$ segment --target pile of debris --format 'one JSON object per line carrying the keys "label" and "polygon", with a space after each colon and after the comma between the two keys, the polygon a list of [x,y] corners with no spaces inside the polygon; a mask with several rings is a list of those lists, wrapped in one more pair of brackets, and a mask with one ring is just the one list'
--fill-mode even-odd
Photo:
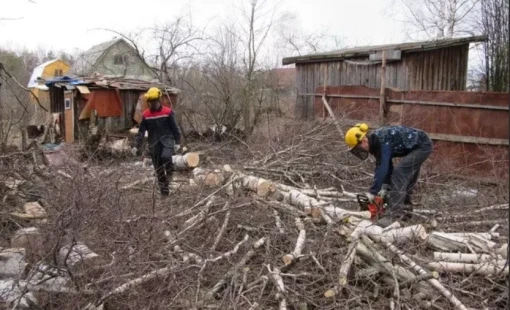
{"label": "pile of debris", "polygon": [[[3,223],[11,223],[10,248],[2,249],[0,264],[0,298],[12,308],[51,305],[53,309],[210,309],[405,309],[502,309],[508,301],[508,287],[505,278],[508,274],[508,223],[498,222],[508,210],[508,203],[471,208],[471,217],[488,216],[485,222],[472,224],[480,229],[474,231],[453,230],[442,223],[450,223],[457,216],[465,223],[466,214],[444,211],[440,208],[416,208],[414,219],[407,223],[397,222],[384,229],[372,224],[369,212],[358,211],[355,193],[344,189],[342,185],[325,187],[314,181],[329,176],[328,182],[354,180],[362,183],[369,175],[344,166],[335,170],[331,166],[334,156],[327,152],[318,153],[313,149],[325,143],[315,136],[292,142],[294,147],[282,145],[269,155],[228,165],[220,165],[213,153],[205,160],[198,151],[173,158],[180,171],[171,184],[174,193],[167,200],[158,198],[152,167],[141,161],[117,163],[107,166],[69,166],[43,179],[48,189],[56,187],[52,194],[24,204],[22,210],[12,210],[3,216]],[[18,177],[9,181],[10,191],[3,192],[6,201],[19,194],[18,185],[28,180]]]}

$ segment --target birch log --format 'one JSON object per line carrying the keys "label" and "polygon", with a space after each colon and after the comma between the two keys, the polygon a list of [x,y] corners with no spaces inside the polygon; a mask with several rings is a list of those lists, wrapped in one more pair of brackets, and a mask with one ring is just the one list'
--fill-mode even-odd
{"label": "birch log", "polygon": [[[467,310],[466,306],[441,284],[437,279],[433,278],[434,279],[428,279],[427,282],[440,292],[440,293],[452,303],[457,310]],[[397,248],[389,242],[385,242],[384,245],[393,253],[399,256],[400,259],[407,264],[416,272],[421,275],[429,274],[428,272],[418,265],[412,260],[404,254],[404,252]]]}
{"label": "birch log", "polygon": [[376,225],[372,225],[366,228],[364,232],[369,237],[373,240],[377,242],[381,242],[402,243],[414,240],[418,240],[422,241],[427,239],[428,235],[425,229],[422,225],[418,224],[418,225],[409,226],[403,228],[393,229],[385,231],[380,227]]}
{"label": "birch log", "polygon": [[507,276],[509,273],[509,268],[507,263],[503,260],[502,264],[494,264],[491,262],[486,262],[478,264],[459,263],[451,262],[432,262],[428,264],[429,268],[442,272],[448,272],[463,273],[468,274],[473,273],[483,275],[503,275]]}
{"label": "birch log", "polygon": [[293,261],[301,256],[302,252],[306,239],[306,231],[303,223],[300,218],[296,218],[295,223],[299,231],[299,234],[296,243],[294,251],[292,253],[284,255],[282,259],[286,266],[291,264]]}
{"label": "birch log", "polygon": [[176,155],[172,156],[172,161],[175,167],[179,169],[192,168],[196,168],[199,164],[199,155],[200,154],[191,152],[183,155]]}
{"label": "birch log", "polygon": [[99,258],[99,255],[90,250],[84,243],[80,242],[76,242],[75,244],[69,244],[61,248],[59,252],[60,257],[61,261],[65,263],[69,268],[76,268],[93,262]]}
{"label": "birch log", "polygon": [[439,261],[449,262],[472,263],[478,263],[491,262],[495,263],[502,262],[506,262],[505,258],[499,255],[482,254],[462,253],[453,253],[437,252],[433,252],[434,260]]}
{"label": "birch log", "polygon": [[[311,214],[313,210],[320,213],[324,212],[340,220],[344,219],[350,216],[356,216],[364,218],[370,218],[370,211],[362,212],[350,211],[339,208],[333,206],[329,206],[322,208],[320,203],[318,200],[308,196],[299,191],[295,190],[290,190],[284,197],[284,202],[288,203],[294,206],[302,208],[307,214]],[[313,207],[318,209],[312,209]]]}
{"label": "birch log", "polygon": [[476,236],[464,237],[454,235],[438,232],[432,232],[428,238],[428,244],[432,247],[439,250],[446,251],[455,251],[466,252],[472,249],[477,252],[482,252],[489,253],[495,251],[496,244],[493,242]]}
{"label": "birch log", "polygon": [[356,248],[360,238],[357,238],[349,245],[347,253],[344,259],[341,264],[340,268],[339,275],[338,285],[336,285],[331,289],[326,291],[323,295],[327,298],[331,298],[340,292],[343,287],[347,284],[348,280],[348,275],[353,261],[356,255]]}

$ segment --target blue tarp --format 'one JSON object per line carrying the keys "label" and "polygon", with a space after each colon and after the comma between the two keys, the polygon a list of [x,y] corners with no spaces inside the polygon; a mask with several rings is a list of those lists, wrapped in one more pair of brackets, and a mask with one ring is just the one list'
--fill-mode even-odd
{"label": "blue tarp", "polygon": [[45,85],[48,87],[56,83],[65,83],[69,84],[74,85],[84,84],[85,82],[83,80],[74,78],[67,76],[63,76],[61,77],[60,77],[49,80],[46,81]]}

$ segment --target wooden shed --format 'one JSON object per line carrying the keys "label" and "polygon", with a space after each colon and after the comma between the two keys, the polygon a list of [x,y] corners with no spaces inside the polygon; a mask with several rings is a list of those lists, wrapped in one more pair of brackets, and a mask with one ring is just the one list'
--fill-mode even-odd
{"label": "wooden shed", "polygon": [[385,57],[385,87],[403,90],[438,90],[461,91],[465,90],[467,81],[468,56],[470,43],[486,41],[485,35],[461,38],[452,38],[448,39],[352,48],[327,52],[286,58],[282,60],[283,65],[296,64],[296,86],[297,90],[296,109],[296,117],[310,119],[314,117],[313,103],[316,89],[327,85],[333,86],[357,85],[375,88],[380,87],[381,81],[381,67],[383,52]]}
{"label": "wooden shed", "polygon": [[98,77],[88,78],[76,78],[64,77],[59,79],[51,80],[46,83],[50,92],[50,112],[57,118],[62,130],[61,134],[65,142],[70,143],[87,138],[91,132],[91,128],[98,126],[112,132],[118,132],[130,129],[139,122],[140,116],[147,104],[142,99],[145,92],[151,87],[157,87],[165,91],[169,95],[163,97],[163,104],[169,106],[175,105],[177,101],[179,90],[173,87],[136,79]]}

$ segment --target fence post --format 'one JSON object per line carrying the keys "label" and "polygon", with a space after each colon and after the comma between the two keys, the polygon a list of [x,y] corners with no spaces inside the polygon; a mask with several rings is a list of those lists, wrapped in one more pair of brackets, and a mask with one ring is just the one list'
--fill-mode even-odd
{"label": "fence post", "polygon": [[385,85],[386,60],[386,51],[384,50],[383,49],[382,54],[381,79],[380,98],[379,117],[379,122],[380,126],[384,126],[386,124],[385,113],[386,109],[385,90],[386,90]]}

